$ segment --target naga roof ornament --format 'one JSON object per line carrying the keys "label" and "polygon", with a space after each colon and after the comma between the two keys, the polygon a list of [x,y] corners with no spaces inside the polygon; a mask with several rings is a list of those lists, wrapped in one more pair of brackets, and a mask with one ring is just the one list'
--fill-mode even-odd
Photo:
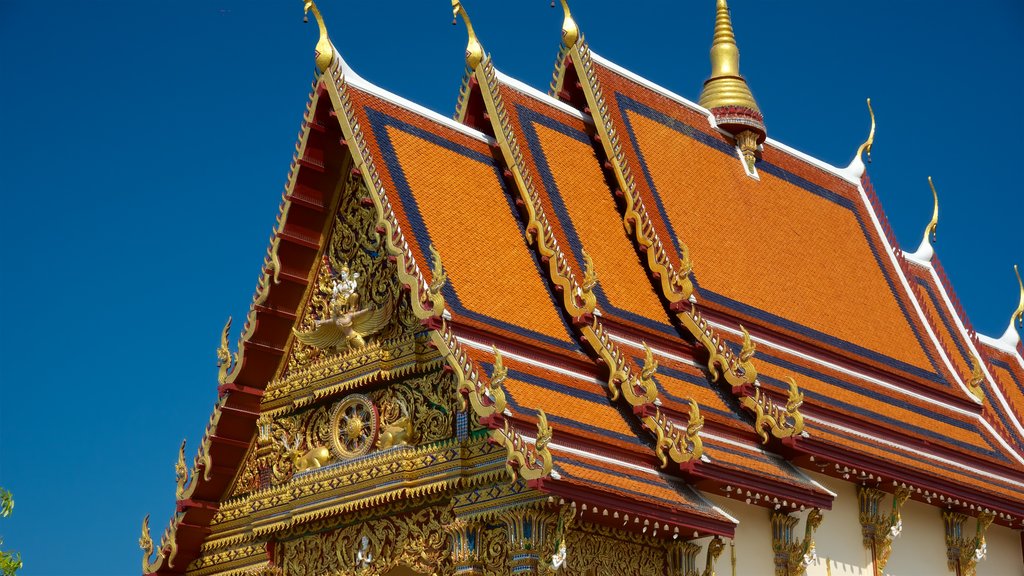
{"label": "naga roof ornament", "polygon": [[1014,270],[1017,277],[1020,292],[1019,303],[1017,307],[1011,316],[1010,322],[1006,330],[998,340],[1009,348],[1014,348],[1021,342],[1021,337],[1017,330],[1024,329],[1024,286],[1018,266],[1014,264]]}
{"label": "naga roof ornament", "polygon": [[933,194],[933,213],[931,221],[925,229],[922,241],[916,252],[908,255],[910,258],[924,262],[930,261],[934,255],[934,251],[932,243],[936,241],[937,236],[936,232],[937,228],[939,212],[937,193],[932,180],[932,176],[928,176],[928,182]]}
{"label": "naga roof ornament", "polygon": [[332,44],[329,39],[325,23],[318,8],[313,0],[304,0],[304,22],[308,22],[308,14],[311,10],[317,22],[319,30],[319,38],[315,48],[315,61],[320,72],[326,71],[333,59],[335,51]]}
{"label": "naga roof ornament", "polygon": [[452,6],[453,16],[452,25],[457,25],[457,17],[461,16],[467,28],[468,38],[465,57],[467,66],[471,69],[475,69],[484,58],[484,50],[476,35],[468,15],[460,0],[452,0]]}
{"label": "naga roof ornament", "polygon": [[870,131],[867,139],[858,149],[854,158],[845,170],[846,174],[855,180],[862,177],[866,168],[863,159],[865,155],[869,164],[871,161],[871,152],[874,140],[876,126],[875,117],[871,103],[871,99],[867,97],[866,101],[871,121]]}
{"label": "naga roof ornament", "polygon": [[739,52],[726,0],[718,0],[713,43],[710,53],[712,71],[710,77],[705,81],[699,104],[712,112],[719,127],[734,135],[750,171],[756,159],[757,146],[765,140],[767,135],[761,112],[745,80],[739,73]]}
{"label": "naga roof ornament", "polygon": [[[578,27],[571,15],[567,0],[560,0],[561,5],[564,13],[564,18],[562,26],[562,39],[563,43],[566,48],[572,48],[576,43],[581,35]],[[552,0],[551,7],[555,8],[555,1]]]}

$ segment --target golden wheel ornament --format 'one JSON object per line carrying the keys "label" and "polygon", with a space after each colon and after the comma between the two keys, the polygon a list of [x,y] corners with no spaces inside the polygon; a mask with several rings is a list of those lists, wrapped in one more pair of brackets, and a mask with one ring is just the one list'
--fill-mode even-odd
{"label": "golden wheel ornament", "polygon": [[379,429],[379,415],[375,406],[367,396],[360,394],[354,394],[347,397],[334,407],[331,419],[331,441],[333,454],[340,459],[349,459],[364,455],[373,447],[376,442]]}

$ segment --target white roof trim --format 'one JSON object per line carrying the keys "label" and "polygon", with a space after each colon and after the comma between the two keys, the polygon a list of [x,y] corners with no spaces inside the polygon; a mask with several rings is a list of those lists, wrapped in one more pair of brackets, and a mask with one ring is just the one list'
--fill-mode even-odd
{"label": "white roof trim", "polygon": [[583,121],[587,123],[593,123],[592,117],[584,114],[571,106],[517,79],[510,77],[499,70],[495,67],[495,72],[498,80],[505,85],[530,97]]}
{"label": "white roof trim", "polygon": [[[605,381],[562,367],[546,363],[527,356],[516,354],[499,348],[499,352],[505,357],[530,365],[542,368],[549,371],[557,373],[582,381],[598,384],[602,386],[606,385]],[[458,337],[458,342],[463,345],[479,350],[488,352],[492,351],[491,345],[486,344],[462,337]]]}
{"label": "white roof trim", "polygon": [[[713,114],[707,109],[681,96],[606,59],[591,51],[592,58],[603,66],[674,101],[706,116],[711,126],[717,128],[717,124]],[[779,150],[835,175],[855,185],[859,183],[860,174],[854,175],[847,169],[841,169],[797,150],[768,136],[765,143]]]}
{"label": "white roof trim", "polygon": [[1018,353],[1015,345],[1011,345],[1011,343],[1003,338],[995,338],[979,333],[978,332],[978,337],[980,341],[989,346],[1008,353],[1014,355],[1022,365],[1024,368],[1024,361]]}
{"label": "white roof trim", "polygon": [[989,478],[1001,481],[1008,484],[1024,488],[1024,482],[992,473],[924,451],[883,438],[809,415],[805,415],[805,420],[810,420],[834,429],[854,435],[861,438],[905,451],[922,457]]}
{"label": "white roof trim", "polygon": [[460,133],[490,145],[495,143],[494,139],[484,133],[462,124],[452,119],[386,90],[359,76],[341,57],[339,53],[335,47],[335,56],[339,59],[345,82],[351,86],[372,94],[382,99]]}

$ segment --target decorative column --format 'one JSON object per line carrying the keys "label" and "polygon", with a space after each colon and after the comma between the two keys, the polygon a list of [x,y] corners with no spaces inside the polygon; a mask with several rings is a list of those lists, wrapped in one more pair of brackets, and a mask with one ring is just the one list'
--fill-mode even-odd
{"label": "decorative column", "polygon": [[696,563],[696,558],[701,549],[699,545],[688,542],[677,542],[671,543],[668,547],[668,555],[667,559],[669,576],[696,576],[697,572]]}
{"label": "decorative column", "polygon": [[976,568],[977,562],[985,558],[987,554],[985,535],[987,529],[994,519],[994,515],[988,512],[980,513],[977,519],[976,532],[974,538],[969,538],[964,535],[964,525],[967,519],[966,515],[948,510],[942,510],[942,516],[945,527],[945,538],[947,553],[948,567],[959,576],[976,576]]}
{"label": "decorative column", "polygon": [[862,529],[863,543],[871,552],[875,576],[880,576],[883,572],[891,553],[893,541],[902,532],[901,507],[910,496],[910,489],[904,486],[898,487],[894,493],[891,512],[887,515],[880,513],[880,504],[886,493],[876,489],[863,486],[858,486],[858,497],[860,510],[859,517]]}
{"label": "decorative column", "polygon": [[775,511],[771,512],[772,540],[776,576],[805,576],[806,568],[817,558],[813,535],[823,518],[819,509],[815,508],[809,512],[805,525],[805,531],[803,539],[796,538],[795,529],[799,521],[798,517]]}
{"label": "decorative column", "polygon": [[551,514],[544,511],[532,509],[520,509],[507,512],[504,517],[508,532],[510,545],[509,550],[510,557],[509,562],[511,573],[516,574],[538,574],[542,560],[541,556],[543,552]]}
{"label": "decorative column", "polygon": [[480,523],[458,518],[446,528],[451,535],[452,549],[452,560],[454,568],[454,574],[464,576],[483,576],[483,571],[479,548],[482,544],[482,527]]}

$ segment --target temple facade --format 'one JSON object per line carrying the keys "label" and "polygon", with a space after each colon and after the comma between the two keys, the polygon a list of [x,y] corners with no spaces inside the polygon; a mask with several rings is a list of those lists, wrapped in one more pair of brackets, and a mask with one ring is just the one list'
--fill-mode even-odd
{"label": "temple facade", "polygon": [[1024,295],[1001,338],[975,333],[931,246],[939,210],[912,252],[897,245],[865,170],[875,128],[846,167],[831,166],[770,139],[765,119],[739,69],[739,50],[725,0],[717,0],[710,73],[696,104],[602,58],[590,48],[564,0],[561,49],[547,94],[501,73],[478,37],[460,0],[452,0],[453,15],[467,28],[466,71],[454,119],[428,110],[361,79],[342,58],[314,1],[304,1],[319,27],[314,80],[279,213],[251,308],[233,348],[229,320],[217,352],[220,385],[210,420],[191,466],[182,443],[177,466],[176,506],[162,532],[151,536],[148,515],[142,524],[142,574],[233,575],[697,575],[1023,575],[1024,481]]}

